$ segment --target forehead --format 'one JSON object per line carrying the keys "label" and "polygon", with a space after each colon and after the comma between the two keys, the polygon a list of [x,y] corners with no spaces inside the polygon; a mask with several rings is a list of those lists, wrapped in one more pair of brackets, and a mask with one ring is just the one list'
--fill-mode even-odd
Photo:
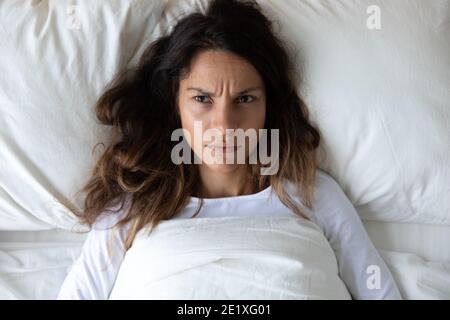
{"label": "forehead", "polygon": [[215,50],[206,50],[208,51],[203,51],[194,56],[191,62],[189,72],[184,80],[187,82],[201,82],[207,85],[213,82],[218,81],[222,82],[231,81],[244,85],[261,85],[262,81],[258,72],[254,66],[244,59],[230,52]]}

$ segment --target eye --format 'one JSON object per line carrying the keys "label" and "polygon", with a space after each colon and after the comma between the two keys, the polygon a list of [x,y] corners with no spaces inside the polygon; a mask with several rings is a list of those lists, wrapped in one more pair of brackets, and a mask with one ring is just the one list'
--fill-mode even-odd
{"label": "eye", "polygon": [[209,97],[204,95],[200,95],[198,96],[194,96],[193,98],[196,102],[200,103],[204,104],[202,103],[206,103],[209,101],[205,101],[207,100],[205,99]]}
{"label": "eye", "polygon": [[238,98],[238,100],[239,103],[250,103],[254,101],[256,99],[252,96],[248,95],[245,95]]}

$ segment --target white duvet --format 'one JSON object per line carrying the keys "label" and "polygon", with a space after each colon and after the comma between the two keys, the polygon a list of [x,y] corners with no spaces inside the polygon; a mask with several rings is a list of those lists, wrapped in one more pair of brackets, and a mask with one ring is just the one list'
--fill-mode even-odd
{"label": "white duvet", "polygon": [[281,218],[221,217],[172,220],[161,222],[149,236],[147,232],[140,231],[131,248],[127,252],[109,299],[289,299],[352,299],[345,285],[338,275],[338,267],[334,253],[319,227],[313,223],[299,218]]}

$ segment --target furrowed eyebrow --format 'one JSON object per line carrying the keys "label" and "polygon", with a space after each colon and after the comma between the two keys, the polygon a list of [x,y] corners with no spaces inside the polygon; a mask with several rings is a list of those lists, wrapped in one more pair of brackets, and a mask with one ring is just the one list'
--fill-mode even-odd
{"label": "furrowed eyebrow", "polygon": [[[199,92],[205,95],[211,96],[213,97],[216,95],[212,94],[214,93],[208,92],[200,88],[194,87],[188,87],[187,90],[191,90]],[[258,86],[254,87],[251,87],[240,92],[236,95],[241,95],[249,92],[258,90],[262,90],[262,87]]]}

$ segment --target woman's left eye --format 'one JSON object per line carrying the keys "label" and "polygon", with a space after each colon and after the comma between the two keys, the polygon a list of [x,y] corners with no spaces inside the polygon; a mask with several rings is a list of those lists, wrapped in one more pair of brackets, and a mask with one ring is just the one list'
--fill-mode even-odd
{"label": "woman's left eye", "polygon": [[244,95],[246,96],[242,96],[238,98],[239,103],[249,103],[253,101],[254,101],[254,97],[249,95]]}

